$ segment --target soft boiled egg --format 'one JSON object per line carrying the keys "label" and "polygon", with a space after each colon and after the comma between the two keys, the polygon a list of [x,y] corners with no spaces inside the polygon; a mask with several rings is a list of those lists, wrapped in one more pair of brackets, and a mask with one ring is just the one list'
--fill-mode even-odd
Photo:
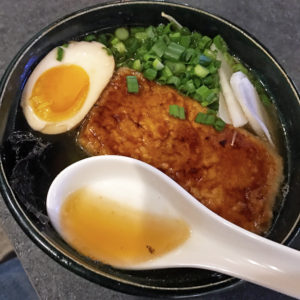
{"label": "soft boiled egg", "polygon": [[59,47],[63,58],[58,61],[58,48],[53,49],[44,57],[31,74],[25,86],[22,96],[21,105],[27,121],[33,129],[46,134],[58,134],[69,130],[79,124],[99,97],[99,96],[109,81],[113,73],[115,64],[113,56],[108,54],[103,44],[96,42],[69,42],[66,47]]}

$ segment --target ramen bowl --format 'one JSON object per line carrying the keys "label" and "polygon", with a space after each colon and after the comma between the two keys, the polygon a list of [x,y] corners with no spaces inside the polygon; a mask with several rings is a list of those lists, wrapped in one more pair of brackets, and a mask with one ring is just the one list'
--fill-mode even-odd
{"label": "ramen bowl", "polygon": [[236,284],[238,280],[218,273],[197,269],[168,269],[145,271],[122,270],[92,260],[79,254],[58,235],[51,225],[46,213],[46,195],[51,182],[59,172],[72,163],[87,156],[75,142],[76,129],[65,134],[46,136],[33,131],[27,124],[20,106],[20,100],[24,86],[33,69],[50,50],[64,42],[82,37],[88,33],[109,31],[121,26],[141,26],[156,25],[167,22],[161,16],[162,11],[172,16],[180,23],[187,27],[212,37],[220,33],[226,41],[231,51],[257,74],[273,99],[278,120],[279,150],[284,160],[284,182],[276,200],[273,223],[267,235],[269,239],[288,245],[296,234],[299,227],[300,209],[300,141],[299,137],[300,119],[300,106],[299,96],[292,82],[279,64],[264,46],[248,33],[231,23],[219,17],[198,9],[173,3],[154,1],[121,1],[96,6],[76,12],[57,21],[41,31],[22,48],[10,64],[1,81],[0,88],[0,141],[1,147],[0,174],[1,192],[8,208],[26,234],[47,254],[66,268],[93,282],[125,293],[158,297],[179,297],[199,295],[209,292],[216,292],[226,287]]}

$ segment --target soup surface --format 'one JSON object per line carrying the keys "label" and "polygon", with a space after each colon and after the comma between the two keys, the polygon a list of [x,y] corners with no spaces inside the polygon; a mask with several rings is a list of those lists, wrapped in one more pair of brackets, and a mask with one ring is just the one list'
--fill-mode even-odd
{"label": "soup surface", "polygon": [[128,206],[121,205],[115,201],[103,197],[89,188],[81,188],[70,195],[63,204],[61,211],[61,226],[64,237],[73,247],[83,254],[93,259],[117,266],[125,267],[129,265],[136,264],[162,255],[172,250],[184,242],[190,235],[189,227],[184,221],[179,219],[151,214],[139,211]]}

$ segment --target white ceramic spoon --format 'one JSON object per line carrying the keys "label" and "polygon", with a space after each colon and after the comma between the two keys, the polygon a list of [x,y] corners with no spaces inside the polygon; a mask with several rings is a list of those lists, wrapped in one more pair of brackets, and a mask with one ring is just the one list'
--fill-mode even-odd
{"label": "white ceramic spoon", "polygon": [[236,226],[215,214],[204,206],[175,182],[157,169],[145,163],[128,157],[107,155],[88,158],[71,165],[60,173],[53,182],[49,190],[47,201],[47,210],[51,221],[56,230],[62,234],[59,219],[60,208],[63,202],[69,194],[81,187],[96,183],[104,195],[120,202],[132,205],[136,209],[168,216],[175,216],[184,220],[189,224],[191,231],[190,237],[176,249],[162,256],[143,263],[126,267],[128,269],[149,269],[183,267],[202,268],[219,272],[255,283],[294,297],[300,297],[300,252],[251,233]]}

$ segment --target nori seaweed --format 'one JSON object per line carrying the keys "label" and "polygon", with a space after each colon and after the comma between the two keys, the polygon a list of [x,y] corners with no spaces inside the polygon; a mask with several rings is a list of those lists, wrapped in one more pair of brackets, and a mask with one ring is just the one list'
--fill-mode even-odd
{"label": "nori seaweed", "polygon": [[43,224],[49,223],[49,219],[46,213],[46,198],[49,187],[53,179],[49,171],[47,170],[45,160],[49,152],[53,147],[52,143],[44,141],[42,138],[34,136],[31,132],[21,131],[15,131],[9,135],[6,144],[6,153],[5,160],[9,160],[12,166],[12,170],[9,179],[10,184],[16,196],[22,205],[38,219]]}

